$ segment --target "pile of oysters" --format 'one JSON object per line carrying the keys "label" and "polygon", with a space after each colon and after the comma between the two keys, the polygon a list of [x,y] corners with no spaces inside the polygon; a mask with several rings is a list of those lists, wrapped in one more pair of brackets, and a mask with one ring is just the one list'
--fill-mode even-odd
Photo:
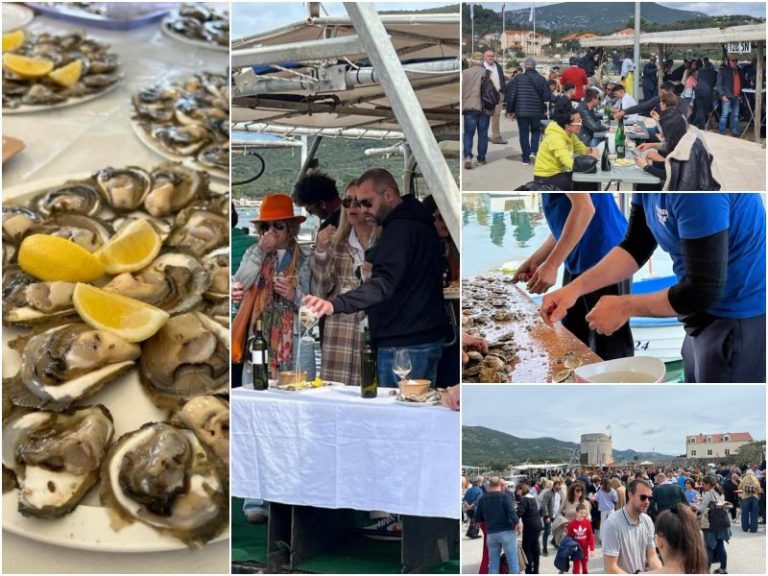
{"label": "pile of oysters", "polygon": [[183,4],[175,14],[163,21],[163,26],[168,30],[182,35],[191,40],[202,42],[229,48],[230,30],[229,13],[224,10],[220,10],[200,4]]}
{"label": "pile of oysters", "polygon": [[165,80],[141,91],[132,97],[133,109],[133,120],[160,152],[175,159],[193,159],[202,169],[215,170],[223,177],[229,176],[229,86],[227,75],[204,72],[178,82]]}
{"label": "pile of oysters", "polygon": [[[198,547],[225,531],[228,520],[229,383],[228,310],[229,282],[229,204],[227,195],[212,192],[207,174],[170,163],[148,170],[139,167],[103,168],[90,176],[33,192],[3,204],[3,320],[8,348],[17,354],[16,373],[4,373],[14,362],[3,362],[3,490],[18,487],[18,511],[25,516],[55,520],[73,511],[97,484],[101,504],[108,509],[114,529],[138,521],[179,539],[191,547]],[[80,320],[72,304],[73,283],[43,282],[26,274],[17,264],[18,245],[29,234],[48,234],[66,238],[93,252],[137,217],[148,220],[163,241],[161,252],[144,270],[104,277],[94,284],[167,310],[171,317],[155,335],[141,343],[131,343],[110,332],[93,328]],[[114,415],[132,409],[134,389],[148,400],[165,419],[148,415],[144,425],[116,436]],[[106,387],[123,387],[119,402],[104,407],[93,398]],[[142,386],[129,387],[130,378],[138,379]]]}

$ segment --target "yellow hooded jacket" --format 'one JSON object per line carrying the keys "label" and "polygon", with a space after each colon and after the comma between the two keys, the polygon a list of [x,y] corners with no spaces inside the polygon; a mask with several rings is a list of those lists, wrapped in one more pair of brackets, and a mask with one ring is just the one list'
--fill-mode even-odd
{"label": "yellow hooded jacket", "polygon": [[574,162],[573,158],[574,154],[588,154],[588,147],[579,140],[575,134],[569,136],[561,126],[552,120],[545,129],[544,136],[537,153],[534,168],[534,176],[543,177],[551,177],[563,173],[572,171]]}
{"label": "yellow hooded jacket", "polygon": [[759,498],[762,492],[759,481],[753,474],[747,474],[740,483],[738,488],[741,492],[740,496],[742,500],[753,497],[755,498]]}

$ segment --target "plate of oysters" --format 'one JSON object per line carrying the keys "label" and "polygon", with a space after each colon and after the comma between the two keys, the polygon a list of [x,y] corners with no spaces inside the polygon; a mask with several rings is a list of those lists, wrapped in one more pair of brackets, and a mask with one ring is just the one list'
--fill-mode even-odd
{"label": "plate of oysters", "polygon": [[229,89],[227,75],[205,72],[177,80],[164,80],[139,92],[132,97],[132,123],[135,133],[144,144],[165,158],[183,163],[190,168],[208,171],[214,178],[229,179]]}
{"label": "plate of oysters", "polygon": [[35,34],[26,30],[17,30],[3,35],[2,84],[2,108],[4,114],[17,114],[44,111],[80,104],[100,97],[117,86],[121,77],[119,60],[117,54],[110,52],[110,46],[78,32],[61,35],[46,32]]}
{"label": "plate of oysters", "polygon": [[[93,173],[51,179],[3,190],[3,404],[3,529],[39,541],[85,550],[141,552],[194,548],[227,538],[229,514],[228,474],[229,382],[228,314],[229,276],[229,203],[224,186],[211,184],[207,174],[171,162],[154,167],[106,167]],[[154,320],[130,331],[121,322],[131,314]],[[53,279],[74,271],[88,279]],[[89,266],[72,265],[79,258]]]}
{"label": "plate of oysters", "polygon": [[218,9],[200,4],[183,4],[178,11],[171,12],[161,23],[162,31],[177,41],[201,47],[222,51],[229,51],[230,37],[230,24],[228,11]]}

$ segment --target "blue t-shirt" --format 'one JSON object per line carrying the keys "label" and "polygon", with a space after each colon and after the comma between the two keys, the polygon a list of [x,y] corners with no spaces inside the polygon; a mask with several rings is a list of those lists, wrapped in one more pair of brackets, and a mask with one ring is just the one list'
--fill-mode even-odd
{"label": "blue t-shirt", "polygon": [[475,485],[473,485],[465,492],[464,499],[466,503],[471,505],[476,503],[476,501],[484,494],[481,488]]}
{"label": "blue t-shirt", "polygon": [[679,282],[684,282],[686,278],[680,239],[691,240],[705,237],[728,229],[728,262],[726,283],[723,299],[705,312],[717,317],[728,318],[748,318],[763,315],[766,310],[766,217],[765,208],[759,194],[755,193],[634,193],[632,202],[643,206],[647,224],[660,247],[670,255],[673,261],[673,270]]}
{"label": "blue t-shirt", "polygon": [[[619,244],[624,237],[627,225],[627,221],[620,211],[611,193],[590,193],[595,213],[577,246],[566,259],[564,264],[570,274],[581,274],[596,264],[612,249]],[[572,205],[565,193],[543,193],[542,204],[545,217],[555,239],[559,241]]]}

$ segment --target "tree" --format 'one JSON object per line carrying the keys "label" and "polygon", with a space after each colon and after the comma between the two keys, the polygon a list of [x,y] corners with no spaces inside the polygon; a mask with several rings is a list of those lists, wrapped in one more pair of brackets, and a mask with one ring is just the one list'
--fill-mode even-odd
{"label": "tree", "polygon": [[640,460],[639,455],[635,455],[633,458],[634,461],[638,461]]}
{"label": "tree", "polygon": [[735,459],[738,466],[743,466],[755,463],[759,463],[763,461],[765,453],[765,441],[755,442],[743,445],[739,448]]}

